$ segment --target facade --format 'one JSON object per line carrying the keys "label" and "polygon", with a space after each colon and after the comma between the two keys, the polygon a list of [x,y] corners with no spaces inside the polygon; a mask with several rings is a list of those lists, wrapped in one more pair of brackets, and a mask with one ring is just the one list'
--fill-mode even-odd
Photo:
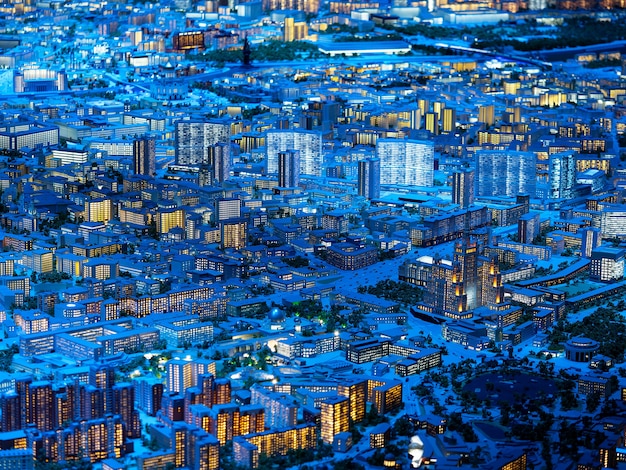
{"label": "facade", "polygon": [[470,169],[465,169],[453,172],[452,177],[452,202],[459,205],[462,210],[474,204],[475,182],[474,176],[475,172]]}
{"label": "facade", "polygon": [[321,413],[320,436],[323,442],[332,445],[336,435],[343,432],[348,432],[350,429],[350,402],[349,398],[342,396],[329,397],[321,403]]}
{"label": "facade", "polygon": [[316,176],[321,176],[323,165],[322,137],[319,132],[300,130],[267,131],[266,143],[267,151],[267,172],[270,174],[277,174],[279,169],[279,153],[292,150],[300,152],[300,174]]}
{"label": "facade", "polygon": [[208,158],[207,165],[213,176],[213,181],[218,184],[220,184],[227,180],[230,176],[231,170],[231,162],[230,143],[226,143],[220,141],[208,147]]}
{"label": "facade", "polygon": [[175,124],[175,141],[176,163],[179,165],[184,165],[191,166],[205,164],[210,164],[209,153],[209,149],[219,143],[230,146],[230,126],[227,122],[190,121],[177,121]]}
{"label": "facade", "polygon": [[514,197],[520,194],[528,194],[534,197],[536,190],[536,156],[533,152],[510,151],[493,151],[481,150],[476,153],[476,176],[476,196],[503,196]]}
{"label": "facade", "polygon": [[146,175],[150,176],[155,174],[156,170],[156,141],[154,138],[146,137],[133,140],[133,165],[134,173],[138,175]]}
{"label": "facade", "polygon": [[375,248],[347,242],[342,243],[336,243],[327,248],[327,262],[332,265],[344,270],[354,270],[361,269],[376,263],[378,259],[378,254]]}
{"label": "facade", "polygon": [[380,159],[374,158],[363,160],[358,162],[358,195],[370,199],[376,199],[380,197]]}
{"label": "facade", "polygon": [[433,142],[412,140],[384,139],[379,139],[376,144],[376,156],[380,161],[380,184],[387,185],[433,186],[434,174],[434,147]]}
{"label": "facade", "polygon": [[566,358],[575,362],[590,362],[593,356],[599,350],[599,345],[597,341],[583,337],[575,337],[565,342],[565,348]]}
{"label": "facade", "polygon": [[590,278],[604,282],[618,281],[624,278],[624,271],[626,250],[618,248],[606,247],[599,247],[591,252]]}
{"label": "facade", "polygon": [[278,187],[298,187],[300,180],[300,153],[296,150],[288,150],[286,151],[282,151],[278,153]]}

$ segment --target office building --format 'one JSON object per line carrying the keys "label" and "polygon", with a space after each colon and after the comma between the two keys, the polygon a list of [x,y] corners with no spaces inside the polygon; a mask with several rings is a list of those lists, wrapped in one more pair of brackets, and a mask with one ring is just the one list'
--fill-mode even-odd
{"label": "office building", "polygon": [[358,162],[358,195],[370,199],[376,199],[380,197],[380,159],[375,158],[363,160]]}
{"label": "office building", "polygon": [[302,130],[274,130],[268,132],[266,138],[267,160],[267,172],[270,174],[278,174],[278,169],[279,153],[291,150],[299,151],[300,156],[300,173],[305,175],[322,176],[323,164],[322,139],[321,133],[312,131]]}
{"label": "office building", "polygon": [[476,152],[476,172],[475,176],[477,196],[503,196],[514,197],[520,194],[527,194],[533,197],[536,191],[536,155],[530,152],[495,150],[481,150]]}
{"label": "office building", "polygon": [[201,121],[193,121],[177,121],[175,124],[175,147],[176,163],[179,165],[187,165],[192,166],[205,164],[210,165],[209,153],[209,149],[219,143],[224,144],[228,149],[230,144],[230,124],[225,122]]}
{"label": "office building", "polygon": [[463,169],[458,171],[454,171],[452,175],[452,202],[459,205],[461,209],[465,209],[474,203],[474,192],[475,188],[474,175],[475,174],[474,170],[468,169]]}
{"label": "office building", "polygon": [[69,149],[63,148],[65,149],[53,149],[52,152],[53,159],[57,160],[60,165],[67,165],[78,164],[87,162],[89,156],[89,152],[85,150]]}
{"label": "office building", "polygon": [[38,123],[20,122],[14,124],[10,122],[6,125],[0,125],[0,149],[12,150],[16,151],[25,148],[35,148],[45,146],[56,146],[59,142],[59,127]]}
{"label": "office building", "polygon": [[434,174],[434,144],[428,141],[385,139],[378,139],[376,146],[376,155],[380,162],[380,175],[381,184],[390,185],[433,186]]}
{"label": "office building", "polygon": [[156,139],[149,137],[145,137],[133,140],[133,162],[134,164],[133,169],[135,174],[140,175],[146,175],[151,176],[155,174],[156,170]]}
{"label": "office building", "polygon": [[328,444],[332,444],[336,435],[350,430],[350,402],[349,398],[342,396],[335,396],[322,401],[320,406],[321,414],[320,434],[322,441]]}

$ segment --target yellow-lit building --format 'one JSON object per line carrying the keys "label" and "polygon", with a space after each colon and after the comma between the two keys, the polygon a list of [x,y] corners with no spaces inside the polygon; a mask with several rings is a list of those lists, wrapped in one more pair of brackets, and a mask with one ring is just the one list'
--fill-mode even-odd
{"label": "yellow-lit building", "polygon": [[379,415],[384,415],[391,411],[398,409],[402,403],[402,382],[390,381],[373,389],[373,398],[372,403]]}
{"label": "yellow-lit building", "polygon": [[317,427],[313,424],[302,424],[292,428],[277,430],[271,430],[249,435],[237,437],[233,440],[233,452],[236,463],[247,468],[257,468],[259,455],[264,454],[268,456],[281,455],[285,455],[291,450],[315,449],[317,446]]}
{"label": "yellow-lit building", "polygon": [[224,249],[229,248],[240,249],[245,248],[247,236],[247,221],[240,219],[235,219],[233,220],[228,220],[220,222],[221,247]]}
{"label": "yellow-lit building", "polygon": [[29,269],[30,269],[37,273],[45,273],[52,272],[54,268],[54,263],[53,252],[46,250],[32,250],[30,251],[23,252],[22,259],[22,264]]}
{"label": "yellow-lit building", "polygon": [[107,222],[113,218],[113,208],[111,199],[101,198],[96,199],[86,200],[84,207],[85,221],[92,222]]}
{"label": "yellow-lit building", "polygon": [[357,423],[362,421],[365,417],[367,396],[367,379],[355,379],[353,380],[346,380],[339,384],[337,389],[338,395],[345,397],[349,399],[349,407],[350,419],[352,423]]}
{"label": "yellow-lit building", "polygon": [[350,400],[344,396],[329,397],[321,403],[321,426],[320,433],[322,441],[328,444],[332,444],[334,440],[335,435],[340,433],[349,431],[350,425]]}
{"label": "yellow-lit building", "polygon": [[495,122],[495,105],[487,105],[485,106],[479,106],[479,116],[478,121],[488,126],[492,126]]}
{"label": "yellow-lit building", "polygon": [[193,362],[179,359],[172,359],[166,363],[167,373],[167,387],[169,392],[182,393],[188,388],[193,386],[192,378],[193,376]]}
{"label": "yellow-lit building", "polygon": [[165,234],[174,228],[185,228],[185,211],[182,209],[172,209],[170,210],[161,211],[155,216],[156,222],[156,227],[157,233],[161,234]]}

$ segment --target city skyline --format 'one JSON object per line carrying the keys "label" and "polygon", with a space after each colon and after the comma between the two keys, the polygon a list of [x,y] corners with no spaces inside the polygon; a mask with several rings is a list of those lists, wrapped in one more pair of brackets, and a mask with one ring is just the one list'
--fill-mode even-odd
{"label": "city skyline", "polygon": [[30,470],[66,468],[232,470],[467,468],[500,469],[618,468],[626,458],[623,441],[626,430],[626,68],[624,0],[536,2],[334,2],[270,0],[221,4],[215,0],[144,3],[34,3],[15,0],[0,7],[0,445],[0,468]]}

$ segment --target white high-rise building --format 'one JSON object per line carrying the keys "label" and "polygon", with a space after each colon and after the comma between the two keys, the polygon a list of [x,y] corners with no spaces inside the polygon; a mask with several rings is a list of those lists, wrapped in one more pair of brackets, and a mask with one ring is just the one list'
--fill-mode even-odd
{"label": "white high-rise building", "polygon": [[481,150],[476,152],[476,172],[475,176],[477,196],[503,196],[514,197],[520,194],[528,194],[533,198],[536,193],[536,156],[531,152],[527,152],[503,150]]}
{"label": "white high-rise building", "polygon": [[376,155],[380,160],[380,184],[426,186],[432,186],[434,175],[434,142],[413,140],[379,139],[376,146]]}
{"label": "white high-rise building", "polygon": [[561,152],[549,156],[549,176],[548,180],[549,190],[546,197],[552,199],[572,199],[575,193],[574,189],[576,182],[576,158],[574,152]]}
{"label": "white high-rise building", "polygon": [[278,174],[278,167],[279,153],[291,150],[299,151],[300,157],[300,173],[315,176],[321,176],[323,169],[323,162],[322,139],[321,133],[312,131],[300,130],[276,130],[267,132],[266,144],[267,150],[267,170],[269,174]]}
{"label": "white high-rise building", "polygon": [[[230,125],[225,122],[193,121],[182,120],[175,123],[175,141],[176,163],[180,165],[195,165],[210,164],[209,152],[209,148],[219,143],[225,144],[226,150],[229,151],[230,141]],[[230,158],[230,153],[226,152],[225,158]]]}

